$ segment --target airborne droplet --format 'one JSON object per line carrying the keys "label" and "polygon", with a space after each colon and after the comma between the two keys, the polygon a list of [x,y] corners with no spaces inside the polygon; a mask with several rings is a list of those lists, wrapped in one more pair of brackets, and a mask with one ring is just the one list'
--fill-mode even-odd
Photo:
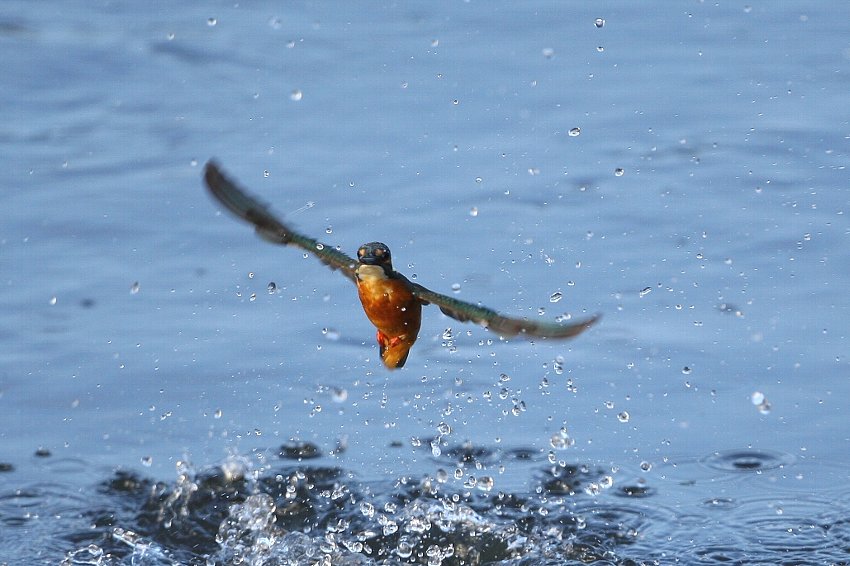
{"label": "airborne droplet", "polygon": [[563,450],[575,444],[575,441],[568,434],[566,427],[562,427],[558,432],[554,433],[550,439],[550,444],[553,449],[558,450]]}

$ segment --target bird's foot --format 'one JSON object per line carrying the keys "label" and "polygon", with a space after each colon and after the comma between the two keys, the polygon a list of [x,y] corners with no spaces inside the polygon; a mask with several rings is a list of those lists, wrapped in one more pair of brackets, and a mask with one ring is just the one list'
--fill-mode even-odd
{"label": "bird's foot", "polygon": [[377,330],[376,337],[377,342],[379,346],[379,351],[382,358],[386,350],[386,349],[392,345],[392,340],[387,336],[380,330]]}
{"label": "bird's foot", "polygon": [[390,338],[385,334],[382,331],[378,330],[376,334],[376,339],[379,346],[379,350],[382,358],[386,349],[391,348],[397,345],[402,342],[402,336],[398,336]]}
{"label": "bird's foot", "polygon": [[378,330],[376,334],[376,339],[378,344],[383,348],[396,346],[398,344],[402,341],[402,336],[398,336],[391,338],[389,337],[379,330]]}

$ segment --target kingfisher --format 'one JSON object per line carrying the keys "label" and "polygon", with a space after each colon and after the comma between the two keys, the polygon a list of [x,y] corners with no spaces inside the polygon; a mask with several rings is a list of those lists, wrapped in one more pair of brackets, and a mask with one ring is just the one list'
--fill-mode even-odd
{"label": "kingfisher", "polygon": [[298,232],[270,212],[268,205],[255,198],[225,175],[213,159],[205,164],[204,179],[210,194],[229,211],[254,226],[257,234],[263,239],[275,244],[297,247],[316,256],[322,263],[341,273],[355,284],[365,315],[377,329],[376,338],[383,364],[391,370],[403,367],[420,331],[422,306],[430,304],[438,306],[443,313],[458,321],[476,323],[502,336],[540,337],[550,339],[569,339],[579,334],[599,320],[597,315],[567,324],[524,319],[506,316],[486,307],[460,300],[428,289],[394,270],[390,248],[382,242],[368,242],[357,249],[356,259],[334,248]]}

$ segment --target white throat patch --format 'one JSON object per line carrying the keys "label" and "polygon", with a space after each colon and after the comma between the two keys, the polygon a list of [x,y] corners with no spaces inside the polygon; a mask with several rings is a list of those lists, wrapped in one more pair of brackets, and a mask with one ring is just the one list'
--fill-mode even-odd
{"label": "white throat patch", "polygon": [[388,278],[384,270],[381,266],[363,264],[359,264],[356,270],[357,277],[362,281],[386,280]]}

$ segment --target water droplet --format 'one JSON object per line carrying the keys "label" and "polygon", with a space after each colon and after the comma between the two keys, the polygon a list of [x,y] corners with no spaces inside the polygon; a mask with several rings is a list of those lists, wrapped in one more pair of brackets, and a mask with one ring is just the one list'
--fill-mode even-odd
{"label": "water droplet", "polygon": [[770,413],[772,408],[772,405],[763,393],[758,391],[756,391],[751,394],[751,401],[754,406],[758,409],[761,414],[766,415]]}
{"label": "water droplet", "polygon": [[627,423],[630,419],[630,414],[626,411],[621,411],[617,416],[618,420],[622,423]]}
{"label": "water droplet", "polygon": [[690,374],[692,371],[692,369],[688,366],[684,366],[682,370],[682,373],[686,375]]}
{"label": "water droplet", "polygon": [[249,279],[253,279],[255,275],[254,272],[250,272],[249,271],[248,276]]}
{"label": "water droplet", "polygon": [[461,289],[461,285],[459,283],[455,283],[451,285],[451,288],[454,293],[459,293]]}
{"label": "water droplet", "polygon": [[276,286],[275,282],[269,282],[268,287],[267,285],[267,290],[269,294],[275,294],[277,290],[277,286]]}
{"label": "water droplet", "polygon": [[623,168],[616,168],[614,171],[615,176],[619,177],[623,176],[625,172]]}
{"label": "water droplet", "polygon": [[51,306],[56,305],[58,300],[56,296],[54,296],[49,299],[49,303]]}
{"label": "water droplet", "polygon": [[250,298],[249,296],[249,301],[253,302],[254,300],[255,302],[256,298],[257,298],[256,293],[251,293]]}
{"label": "water droplet", "polygon": [[639,296],[642,297],[643,297],[652,292],[652,288],[650,287],[646,287],[640,291],[639,292]]}
{"label": "water droplet", "polygon": [[374,516],[375,510],[374,506],[370,503],[365,501],[360,503],[359,508],[361,513],[365,516],[370,518]]}
{"label": "water droplet", "polygon": [[140,290],[140,284],[137,280],[131,286],[130,293],[133,294],[137,294]]}
{"label": "water droplet", "polygon": [[594,25],[598,28],[602,28],[605,24],[605,20],[602,18],[596,18],[594,22]]}
{"label": "water droplet", "polygon": [[151,467],[153,462],[153,458],[150,456],[143,456],[141,459],[141,464],[146,467]]}
{"label": "water droplet", "polygon": [[558,450],[563,450],[575,444],[575,441],[568,434],[566,427],[562,427],[558,432],[554,433],[550,439],[550,444],[553,449]]}
{"label": "water droplet", "polygon": [[438,425],[437,430],[440,435],[447,435],[451,434],[451,426],[444,422],[442,422]]}
{"label": "water droplet", "polygon": [[477,217],[479,212],[477,207],[472,207],[469,212],[469,215],[473,217]]}
{"label": "water droplet", "polygon": [[573,127],[568,131],[568,135],[571,137],[577,137],[581,134],[581,130],[580,127]]}
{"label": "water droplet", "polygon": [[553,48],[549,47],[542,49],[542,53],[545,58],[550,59],[554,57],[555,51]]}
{"label": "water droplet", "polygon": [[459,101],[458,99],[454,99],[452,102],[452,104],[456,106],[459,105]]}
{"label": "water droplet", "polygon": [[556,375],[562,375],[564,371],[564,360],[562,356],[558,355],[553,362],[553,369]]}
{"label": "water droplet", "polygon": [[342,403],[346,401],[348,397],[348,393],[346,389],[336,387],[332,389],[331,396],[332,400],[337,403]]}
{"label": "water droplet", "polygon": [[340,336],[340,332],[338,330],[331,328],[322,328],[322,332],[326,339],[330,341],[335,341],[339,340]]}
{"label": "water droplet", "polygon": [[215,419],[220,419],[223,415],[223,413],[221,409],[216,409],[213,415]]}
{"label": "water droplet", "polygon": [[207,25],[211,27],[217,25],[217,19],[213,17],[211,17],[207,19]]}
{"label": "water droplet", "polygon": [[645,472],[649,472],[652,468],[652,464],[651,463],[646,461],[642,461],[640,464],[640,469]]}
{"label": "water droplet", "polygon": [[291,101],[301,101],[303,97],[303,93],[300,89],[296,89],[291,92],[290,97]]}
{"label": "water droplet", "polygon": [[556,291],[550,295],[549,301],[552,303],[556,303],[560,301],[563,297],[563,293],[559,291]]}

